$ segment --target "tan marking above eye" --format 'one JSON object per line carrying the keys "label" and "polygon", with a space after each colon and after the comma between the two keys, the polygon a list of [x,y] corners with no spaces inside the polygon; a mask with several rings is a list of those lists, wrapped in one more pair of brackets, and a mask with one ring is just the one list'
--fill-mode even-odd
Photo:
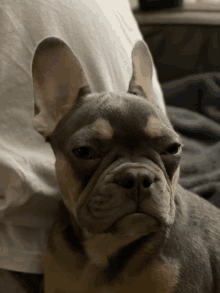
{"label": "tan marking above eye", "polygon": [[95,132],[97,132],[106,139],[111,139],[113,136],[114,132],[112,127],[108,121],[102,118],[100,118],[96,120],[93,125],[92,128]]}
{"label": "tan marking above eye", "polygon": [[149,119],[145,128],[144,129],[144,130],[147,134],[148,135],[152,137],[160,136],[162,134],[162,130],[163,128],[160,122],[157,118],[153,117]]}

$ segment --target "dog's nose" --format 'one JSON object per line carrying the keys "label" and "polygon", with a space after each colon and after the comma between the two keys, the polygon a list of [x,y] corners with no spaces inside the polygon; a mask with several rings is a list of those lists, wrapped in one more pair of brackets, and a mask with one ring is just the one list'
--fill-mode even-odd
{"label": "dog's nose", "polygon": [[154,181],[154,176],[148,171],[142,168],[140,169],[134,168],[136,169],[129,169],[122,172],[117,172],[119,173],[115,174],[114,179],[115,183],[124,188],[129,190],[131,189],[138,188],[145,189],[149,188]]}

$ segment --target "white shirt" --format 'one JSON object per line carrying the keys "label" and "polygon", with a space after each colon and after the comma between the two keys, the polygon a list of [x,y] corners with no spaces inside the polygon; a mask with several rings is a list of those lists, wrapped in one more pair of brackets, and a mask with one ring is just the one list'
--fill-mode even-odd
{"label": "white shirt", "polygon": [[130,8],[128,0],[39,0],[1,0],[0,5],[0,121],[0,244],[0,268],[24,272],[42,273],[42,259],[50,229],[61,196],[56,183],[54,163],[55,159],[49,144],[45,143],[43,138],[33,129],[31,122],[34,112],[31,68],[33,55],[37,45],[43,38],[51,36],[58,37],[68,43],[81,60],[89,82],[93,90],[100,92],[105,90],[126,92],[132,74],[131,59],[131,52],[135,41],[142,38]]}

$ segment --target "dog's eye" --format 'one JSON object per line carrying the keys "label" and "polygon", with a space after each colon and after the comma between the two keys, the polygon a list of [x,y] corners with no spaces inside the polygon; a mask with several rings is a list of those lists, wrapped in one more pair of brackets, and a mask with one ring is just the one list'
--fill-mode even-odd
{"label": "dog's eye", "polygon": [[181,144],[177,143],[172,143],[167,149],[165,154],[174,155],[178,154],[180,152],[181,148]]}
{"label": "dog's eye", "polygon": [[77,158],[85,160],[89,160],[94,159],[98,157],[96,153],[93,151],[91,147],[78,147],[80,148],[76,148],[72,150],[73,153]]}

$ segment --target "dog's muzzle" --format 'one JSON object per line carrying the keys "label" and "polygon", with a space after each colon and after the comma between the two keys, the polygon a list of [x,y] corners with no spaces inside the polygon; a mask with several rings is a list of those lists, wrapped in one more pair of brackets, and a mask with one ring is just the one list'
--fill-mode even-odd
{"label": "dog's muzzle", "polygon": [[[107,229],[118,226],[116,230],[126,234],[145,229],[148,235],[150,226],[161,226],[168,224],[168,217],[170,210],[170,202],[171,192],[163,172],[155,163],[148,159],[143,159],[142,161],[133,163],[133,162],[114,163],[102,173],[84,205],[79,213],[78,222],[83,228],[92,233],[100,233]],[[124,226],[129,226],[134,228],[126,230]]]}

